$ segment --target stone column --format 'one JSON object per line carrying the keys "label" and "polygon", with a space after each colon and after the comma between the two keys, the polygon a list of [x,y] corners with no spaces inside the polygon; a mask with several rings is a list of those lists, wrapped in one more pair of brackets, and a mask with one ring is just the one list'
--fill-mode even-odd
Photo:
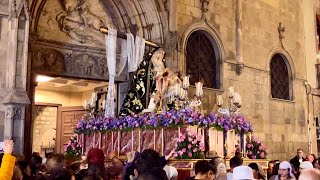
{"label": "stone column", "polygon": [[24,137],[25,106],[31,103],[26,91],[26,85],[28,49],[29,27],[29,15],[27,7],[27,4],[25,0],[17,1],[13,1],[9,1],[9,14],[8,18],[9,24],[9,38],[7,56],[6,83],[6,89],[8,93],[5,97],[2,102],[5,108],[5,112],[4,137],[9,138],[14,140],[15,144],[14,153],[23,153]]}

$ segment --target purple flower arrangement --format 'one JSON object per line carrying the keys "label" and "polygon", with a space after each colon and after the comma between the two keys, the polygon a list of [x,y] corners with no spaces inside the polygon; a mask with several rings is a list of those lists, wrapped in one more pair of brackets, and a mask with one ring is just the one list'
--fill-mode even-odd
{"label": "purple flower arrangement", "polygon": [[194,130],[190,128],[188,128],[186,133],[184,134],[180,134],[179,137],[178,142],[176,146],[176,151],[173,155],[175,158],[180,159],[203,159],[204,157],[204,152],[203,154],[204,149],[204,145],[201,141],[202,137]]}
{"label": "purple flower arrangement", "polygon": [[128,116],[123,116],[112,118],[107,118],[102,115],[98,115],[81,119],[76,126],[75,133],[79,134],[86,133],[98,132],[104,133],[108,131],[129,131],[136,128],[148,129],[167,128],[174,128],[186,125],[196,125],[202,128],[214,127],[218,130],[222,131],[226,131],[230,130],[235,129],[238,134],[248,133],[253,131],[252,127],[249,121],[243,116],[239,115],[233,116],[229,116],[219,115],[213,112],[208,115],[204,115],[197,111],[193,111],[191,107],[187,109],[173,110],[163,112],[162,114],[151,113]]}
{"label": "purple flower arrangement", "polygon": [[266,147],[258,138],[253,135],[251,141],[249,137],[246,138],[247,143],[246,145],[247,157],[250,159],[265,159],[267,154]]}

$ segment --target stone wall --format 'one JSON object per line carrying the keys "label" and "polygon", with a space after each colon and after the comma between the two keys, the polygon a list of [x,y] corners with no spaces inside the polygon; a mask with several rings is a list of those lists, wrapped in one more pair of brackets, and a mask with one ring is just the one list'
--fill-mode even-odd
{"label": "stone wall", "polygon": [[39,152],[42,154],[45,152],[41,152],[41,145],[48,146],[53,144],[56,142],[52,139],[57,137],[56,136],[56,132],[57,114],[57,107],[41,106],[35,106],[33,113],[34,124],[33,125],[33,151],[35,151]]}
{"label": "stone wall", "polygon": [[[237,75],[235,71],[235,65],[236,61],[235,56],[236,52],[235,45],[235,23],[236,1],[229,0],[225,1],[211,1],[207,7],[209,11],[203,14],[201,1],[193,0],[179,1],[178,8],[178,30],[181,37],[181,53],[184,52],[184,44],[187,39],[188,33],[192,32],[191,26],[195,29],[210,29],[215,39],[221,40],[222,47],[220,49],[222,56],[222,88],[219,90],[204,89],[203,110],[207,110],[218,109],[215,106],[215,95],[223,93],[230,86],[234,86],[235,90],[239,92],[243,100],[243,105],[241,111],[253,124],[256,135],[267,144],[270,159],[289,159],[293,157],[297,148],[301,148],[308,152],[308,145],[306,101],[305,87],[303,81],[307,79],[306,74],[304,43],[304,25],[301,1],[281,1],[277,0],[269,1],[263,0],[255,1],[251,0],[247,1],[242,1],[242,45],[244,68],[241,74]],[[271,98],[269,63],[273,54],[279,51],[285,54],[291,66],[293,77],[293,101],[288,101],[280,100]],[[279,38],[278,29],[279,21],[286,28],[285,35],[282,48]],[[184,68],[184,57],[182,53],[182,58],[179,62],[182,70]],[[206,17],[207,21],[201,20],[202,14]],[[227,101],[227,93],[224,93],[224,100]],[[189,92],[191,97],[193,92]]]}

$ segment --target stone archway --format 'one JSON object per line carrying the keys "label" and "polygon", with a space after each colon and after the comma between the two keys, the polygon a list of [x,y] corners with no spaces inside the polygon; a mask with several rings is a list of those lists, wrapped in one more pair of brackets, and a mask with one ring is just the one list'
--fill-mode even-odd
{"label": "stone archway", "polygon": [[[38,0],[28,0],[30,15],[32,18],[30,22],[29,50],[28,69],[27,88],[30,99],[34,99],[35,84],[34,79],[37,72],[45,75],[102,80],[108,81],[108,75],[105,54],[104,35],[98,31],[100,26],[105,26],[113,28],[123,33],[130,32],[158,44],[163,44],[168,26],[168,13],[165,6],[161,0],[144,1],[129,1],[107,0],[103,1],[95,0],[60,0],[56,1]],[[24,150],[27,155],[31,153],[32,116],[31,114],[34,103],[32,101],[32,106],[27,108],[25,134],[25,146]],[[127,76],[123,75],[117,79],[121,81],[126,81]]]}

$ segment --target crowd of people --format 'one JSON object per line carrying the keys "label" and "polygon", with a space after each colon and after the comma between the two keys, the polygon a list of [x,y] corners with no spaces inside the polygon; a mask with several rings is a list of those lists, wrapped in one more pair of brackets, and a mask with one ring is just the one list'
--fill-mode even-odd
{"label": "crowd of people", "polygon": [[[160,156],[159,153],[152,149],[146,149],[140,153],[138,152],[128,152],[125,163],[119,160],[115,153],[111,153],[109,157],[105,157],[104,153],[101,149],[95,148],[91,149],[83,159],[69,164],[66,160],[64,154],[58,154],[48,153],[43,159],[35,152],[28,162],[23,156],[12,155],[14,145],[12,140],[5,140],[3,146],[4,153],[0,155],[0,180],[57,180],[107,180],[111,179],[134,180],[174,180],[178,179],[178,172],[176,168],[167,163],[169,158],[174,154],[172,150],[168,156]],[[297,155],[290,162],[286,161],[273,161],[269,162],[269,168],[266,175],[260,165],[256,163],[251,163],[248,165],[243,165],[243,160],[239,154],[230,159],[230,169],[228,172],[225,160],[214,154],[207,153],[207,157],[212,160],[200,160],[195,163],[193,173],[191,177],[187,177],[186,180],[200,179],[205,180],[282,180],[320,180],[320,176],[318,160],[312,155],[308,155],[304,159],[302,150],[298,148]]]}

